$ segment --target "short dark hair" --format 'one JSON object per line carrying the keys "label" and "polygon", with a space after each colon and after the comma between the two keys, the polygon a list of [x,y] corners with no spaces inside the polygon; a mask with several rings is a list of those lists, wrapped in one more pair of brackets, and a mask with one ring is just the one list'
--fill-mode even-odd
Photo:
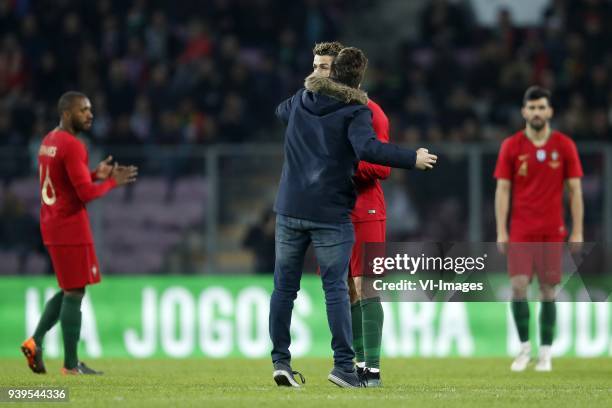
{"label": "short dark hair", "polygon": [[542,98],[546,98],[550,106],[552,106],[551,95],[551,91],[545,88],[538,86],[530,86],[526,91],[523,98],[523,104],[525,105],[528,101],[532,101],[537,100]]}
{"label": "short dark hair", "polygon": [[365,55],[360,49],[353,47],[347,47],[340,51],[332,64],[331,71],[332,78],[344,84],[353,88],[358,88],[363,79],[367,66],[368,60]]}
{"label": "short dark hair", "polygon": [[70,110],[77,99],[84,98],[88,97],[83,93],[75,91],[68,91],[63,94],[59,99],[57,107],[58,108],[58,112],[60,116],[66,111]]}
{"label": "short dark hair", "polygon": [[344,45],[337,41],[331,42],[324,42],[315,44],[313,51],[313,55],[325,56],[329,56],[336,57],[344,47]]}

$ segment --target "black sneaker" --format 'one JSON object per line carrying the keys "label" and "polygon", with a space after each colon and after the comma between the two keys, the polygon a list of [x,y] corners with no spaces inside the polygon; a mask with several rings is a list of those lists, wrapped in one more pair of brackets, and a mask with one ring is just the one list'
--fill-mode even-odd
{"label": "black sneaker", "polygon": [[303,386],[297,382],[294,376],[295,375],[299,376],[299,378],[302,384],[305,384],[305,378],[301,373],[297,371],[293,371],[290,365],[286,363],[282,362],[275,362],[274,367],[273,378],[277,385],[280,386],[296,387],[297,388]]}
{"label": "black sneaker", "polygon": [[362,382],[357,374],[357,370],[350,372],[343,371],[335,366],[328,376],[328,380],[338,386],[344,388],[357,388],[362,387]]}
{"label": "black sneaker", "polygon": [[76,367],[72,369],[68,369],[62,366],[61,373],[64,375],[102,375],[103,373],[102,371],[98,371],[91,368],[86,365],[86,364],[82,362],[78,362],[77,367]]}
{"label": "black sneaker", "polygon": [[380,372],[372,372],[367,367],[361,377],[362,382],[364,387],[381,387],[382,385],[381,377],[380,376]]}

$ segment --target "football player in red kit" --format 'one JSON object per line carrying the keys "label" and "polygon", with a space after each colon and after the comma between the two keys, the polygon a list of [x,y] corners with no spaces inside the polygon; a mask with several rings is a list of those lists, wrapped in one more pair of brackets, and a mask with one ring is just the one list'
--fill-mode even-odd
{"label": "football player in red kit", "polygon": [[[500,150],[494,175],[497,180],[495,207],[497,230],[497,241],[502,248],[508,241],[508,267],[513,290],[512,311],[521,343],[521,350],[511,366],[512,371],[524,371],[530,360],[531,350],[529,340],[529,308],[526,298],[528,286],[535,272],[538,277],[541,297],[539,358],[535,367],[536,371],[548,371],[552,370],[551,349],[556,318],[555,297],[555,287],[561,280],[561,245],[567,235],[563,214],[563,196],[564,186],[568,189],[572,223],[572,231],[568,241],[578,243],[583,241],[583,205],[581,183],[583,172],[575,144],[569,137],[551,128],[549,122],[552,117],[551,95],[548,90],[533,86],[526,91],[523,102],[522,115],[526,122],[526,128],[504,140]],[[507,224],[510,212],[510,232],[508,235]]]}
{"label": "football player in red kit", "polygon": [[[357,369],[367,387],[376,387],[381,385],[380,376],[380,354],[384,316],[379,296],[362,300],[361,281],[363,273],[364,242],[385,242],[386,220],[384,195],[379,181],[389,178],[391,168],[360,161],[354,179],[358,196],[351,216],[355,232],[355,241],[351,256],[349,272],[350,276],[349,283],[353,336],[353,346],[356,356]],[[337,42],[317,43],[313,50],[313,74],[328,77],[334,59],[344,46]],[[372,112],[372,124],[379,141],[389,142],[389,121],[380,106],[368,98],[368,106]]]}
{"label": "football player in red kit", "polygon": [[83,93],[67,92],[59,98],[58,107],[60,118],[60,125],[45,136],[40,147],[38,157],[41,197],[40,225],[43,241],[49,253],[60,290],[48,301],[33,335],[23,343],[21,348],[32,371],[38,373],[46,373],[42,355],[42,343],[45,334],[59,321],[61,326],[64,345],[64,357],[63,374],[101,374],[78,361],[77,348],[81,327],[81,303],[87,285],[99,283],[101,273],[96,255],[86,207],[89,202],[103,196],[113,188],[135,182],[137,174],[137,167],[112,165],[112,156],[101,162],[92,173],[88,167],[88,154],[84,143],[77,138],[78,134],[91,128],[93,117],[90,100]]}

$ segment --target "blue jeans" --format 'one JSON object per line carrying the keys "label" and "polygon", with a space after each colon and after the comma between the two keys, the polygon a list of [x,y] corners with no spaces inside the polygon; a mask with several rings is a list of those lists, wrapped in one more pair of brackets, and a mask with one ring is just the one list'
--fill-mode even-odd
{"label": "blue jeans", "polygon": [[334,365],[345,371],[353,371],[354,352],[352,348],[352,329],[347,281],[349,262],[354,239],[354,231],[352,223],[323,223],[285,216],[278,214],[276,219],[274,289],[270,301],[269,329],[273,347],[271,355],[273,362],[281,361],[289,363],[291,359],[289,348],[291,342],[290,327],[293,305],[300,287],[304,258],[308,246],[312,241],[320,270],[325,296],[328,322],[332,337],[332,347],[334,354]]}

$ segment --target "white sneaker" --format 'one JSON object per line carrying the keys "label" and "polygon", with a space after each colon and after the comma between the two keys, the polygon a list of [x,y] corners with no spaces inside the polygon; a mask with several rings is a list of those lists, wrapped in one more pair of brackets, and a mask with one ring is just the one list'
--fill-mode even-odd
{"label": "white sneaker", "polygon": [[539,351],[539,355],[538,360],[535,366],[535,371],[542,372],[548,372],[552,371],[552,362],[550,346],[541,346]]}
{"label": "white sneaker", "polygon": [[525,370],[531,359],[531,346],[529,342],[521,343],[521,350],[517,356],[514,360],[511,366],[511,371],[516,372],[521,372]]}

